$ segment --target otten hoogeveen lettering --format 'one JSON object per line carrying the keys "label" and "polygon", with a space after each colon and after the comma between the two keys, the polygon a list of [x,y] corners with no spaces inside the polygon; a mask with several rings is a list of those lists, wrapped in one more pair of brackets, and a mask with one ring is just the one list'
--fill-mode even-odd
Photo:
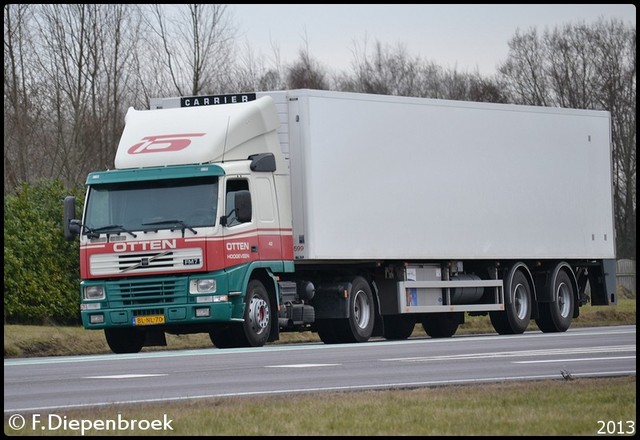
{"label": "otten hoogeveen lettering", "polygon": [[163,240],[144,241],[138,242],[122,242],[113,244],[113,248],[114,252],[141,251],[161,250],[172,249],[177,249],[176,240],[170,239],[165,239]]}

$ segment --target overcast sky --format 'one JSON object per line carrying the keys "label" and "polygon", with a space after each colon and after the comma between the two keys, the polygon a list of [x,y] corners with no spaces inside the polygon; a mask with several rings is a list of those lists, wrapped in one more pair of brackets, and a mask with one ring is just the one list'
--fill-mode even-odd
{"label": "overcast sky", "polygon": [[255,52],[272,61],[275,47],[279,48],[282,64],[297,60],[299,50],[307,43],[311,57],[331,71],[350,71],[355,48],[361,55],[366,43],[369,48],[377,41],[394,49],[399,44],[404,45],[409,56],[431,61],[444,68],[456,68],[460,71],[490,75],[496,73],[496,65],[504,61],[508,53],[508,42],[518,29],[525,31],[535,28],[540,32],[567,24],[592,23],[599,18],[617,18],[632,26],[636,25],[636,10],[634,4],[523,4],[501,5],[495,4],[477,5],[455,4],[292,4],[229,4],[227,11],[237,27],[241,42],[247,42]]}

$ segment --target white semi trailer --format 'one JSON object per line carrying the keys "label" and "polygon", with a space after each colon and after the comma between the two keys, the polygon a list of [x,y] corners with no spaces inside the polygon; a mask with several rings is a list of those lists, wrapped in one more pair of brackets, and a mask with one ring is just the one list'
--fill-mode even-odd
{"label": "white semi trailer", "polygon": [[301,89],[228,95],[152,99],[149,111],[129,109],[113,170],[90,173],[82,221],[75,218],[73,198],[66,200],[66,238],[81,237],[82,317],[86,329],[103,329],[113,352],[137,352],[145,345],[166,344],[165,334],[207,332],[216,347],[259,346],[278,339],[281,331],[315,331],[325,343],[364,342],[377,335],[392,339],[407,339],[419,322],[430,337],[451,337],[467,315],[488,315],[498,334],[524,333],[532,319],[543,332],[565,332],[583,304],[606,305],[616,304],[610,120],[609,112],[387,96]]}

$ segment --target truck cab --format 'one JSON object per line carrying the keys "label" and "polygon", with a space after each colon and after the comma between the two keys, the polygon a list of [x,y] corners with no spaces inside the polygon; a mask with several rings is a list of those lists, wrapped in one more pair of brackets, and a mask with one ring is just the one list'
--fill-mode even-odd
{"label": "truck cab", "polygon": [[[117,169],[92,173],[87,178],[87,191],[82,220],[75,219],[75,200],[69,198],[65,203],[67,215],[66,234],[68,240],[80,235],[81,314],[83,325],[89,329],[104,329],[110,347],[116,352],[137,352],[144,345],[163,342],[165,332],[180,334],[208,330],[212,335],[228,333],[229,323],[246,321],[255,328],[242,338],[246,345],[261,345],[278,337],[278,327],[269,321],[278,315],[268,308],[277,306],[274,272],[293,271],[291,220],[287,195],[281,193],[288,189],[288,164],[284,160],[274,131],[279,124],[268,96],[248,105],[240,103],[233,108],[200,107],[182,111],[176,116],[171,110],[129,111],[115,162]],[[257,298],[246,300],[245,292],[251,284],[258,293]]]}

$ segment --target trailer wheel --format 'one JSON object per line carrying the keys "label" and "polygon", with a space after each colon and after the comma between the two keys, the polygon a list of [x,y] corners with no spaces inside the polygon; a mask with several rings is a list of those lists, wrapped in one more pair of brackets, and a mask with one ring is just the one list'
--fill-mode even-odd
{"label": "trailer wheel", "polygon": [[403,315],[383,315],[384,327],[383,335],[385,339],[394,340],[403,340],[410,337],[414,330],[416,321],[414,317]]}
{"label": "trailer wheel", "polygon": [[574,312],[575,302],[574,290],[569,275],[562,269],[558,274],[553,284],[550,288],[554,290],[550,293],[555,300],[552,302],[539,303],[539,315],[535,322],[542,332],[565,332],[570,326]]}
{"label": "trailer wheel", "polygon": [[108,345],[113,352],[117,354],[134,353],[140,352],[145,343],[145,332],[133,328],[115,328],[104,330],[106,340]]}
{"label": "trailer wheel", "polygon": [[349,318],[347,318],[347,330],[345,335],[344,342],[366,342],[371,336],[373,332],[375,311],[372,292],[369,283],[362,277],[358,276],[353,280],[351,292],[349,299]]}
{"label": "trailer wheel", "polygon": [[456,312],[452,313],[431,313],[426,315],[421,321],[423,327],[427,335],[433,338],[444,338],[453,336],[462,320],[463,316],[463,312]]}
{"label": "trailer wheel", "polygon": [[531,314],[532,301],[531,288],[527,278],[521,270],[516,270],[512,277],[509,295],[510,295],[511,301],[505,304],[505,310],[497,312],[490,312],[490,320],[495,330],[500,334],[520,334],[524,332],[529,325]]}

